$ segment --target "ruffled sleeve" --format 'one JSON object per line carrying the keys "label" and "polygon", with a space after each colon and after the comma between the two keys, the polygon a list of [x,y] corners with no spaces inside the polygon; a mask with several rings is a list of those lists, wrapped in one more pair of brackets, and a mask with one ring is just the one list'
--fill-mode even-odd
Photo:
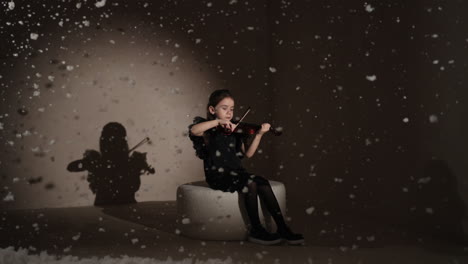
{"label": "ruffled sleeve", "polygon": [[201,159],[205,159],[208,155],[206,148],[205,142],[203,136],[198,136],[192,135],[190,131],[193,126],[199,123],[207,121],[207,120],[199,116],[198,116],[194,118],[193,123],[188,126],[189,131],[188,132],[189,137],[193,144],[193,148],[194,148],[196,152],[196,156],[200,158]]}

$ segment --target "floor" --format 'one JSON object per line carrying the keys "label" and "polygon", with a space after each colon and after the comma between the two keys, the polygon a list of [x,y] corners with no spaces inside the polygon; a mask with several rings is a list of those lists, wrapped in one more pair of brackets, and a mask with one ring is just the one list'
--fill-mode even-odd
{"label": "floor", "polygon": [[0,248],[14,247],[15,249],[24,248],[28,249],[30,254],[39,254],[42,250],[57,256],[72,255],[81,258],[110,256],[118,258],[124,255],[134,257],[143,257],[168,262],[168,257],[175,262],[188,259],[194,263],[208,263],[215,258],[227,263],[403,263],[468,263],[468,245],[450,242],[412,234],[392,227],[378,226],[372,223],[361,222],[351,226],[329,223],[330,227],[327,232],[315,228],[313,223],[303,231],[306,239],[306,244],[301,246],[291,246],[284,244],[272,246],[264,246],[242,241],[202,241],[185,237],[177,233],[176,216],[176,205],[174,201],[165,202],[143,202],[132,205],[113,206],[104,208],[92,207],[57,208],[30,210],[1,210],[0,235]]}

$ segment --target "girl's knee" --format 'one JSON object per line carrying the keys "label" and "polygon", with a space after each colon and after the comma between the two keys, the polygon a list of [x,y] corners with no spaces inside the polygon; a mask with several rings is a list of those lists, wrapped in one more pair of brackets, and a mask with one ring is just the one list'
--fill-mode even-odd
{"label": "girl's knee", "polygon": [[256,175],[253,179],[253,182],[257,183],[260,186],[265,185],[269,185],[269,181],[265,178],[261,176]]}

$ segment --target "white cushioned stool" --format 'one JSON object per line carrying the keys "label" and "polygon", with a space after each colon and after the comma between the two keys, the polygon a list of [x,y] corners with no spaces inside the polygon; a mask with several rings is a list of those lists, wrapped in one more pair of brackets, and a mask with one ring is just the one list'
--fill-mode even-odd
{"label": "white cushioned stool", "polygon": [[[181,234],[191,238],[210,240],[245,240],[247,237],[247,224],[249,224],[249,219],[245,207],[244,198],[245,194],[236,192],[232,193],[211,189],[205,181],[199,181],[180,185],[177,190],[177,224]],[[286,191],[283,183],[276,181],[269,181],[284,216],[286,213]],[[261,201],[259,199],[259,213],[261,221],[269,232],[276,231],[276,226],[271,216]]]}

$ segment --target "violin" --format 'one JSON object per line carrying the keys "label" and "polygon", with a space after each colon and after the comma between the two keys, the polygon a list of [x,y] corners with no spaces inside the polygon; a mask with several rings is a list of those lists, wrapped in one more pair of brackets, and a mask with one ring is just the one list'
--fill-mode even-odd
{"label": "violin", "polygon": [[[145,138],[128,151],[129,154],[135,150],[137,148],[142,145],[146,143],[151,143],[151,141],[149,137],[145,137]],[[134,155],[140,159],[144,161],[145,165],[146,163],[146,153],[141,153],[135,152],[131,155]],[[152,174],[156,173],[155,172],[155,170],[151,165],[147,165],[147,166],[145,169],[146,172]]]}
{"label": "violin", "polygon": [[[242,121],[250,111],[250,107],[248,107],[248,108],[239,121],[235,122],[231,122],[237,125],[233,132],[230,130],[232,129],[221,126],[217,128],[222,131],[224,134],[229,135],[233,133],[238,133],[246,135],[253,135],[255,134],[260,130],[262,126],[258,124],[254,124],[242,122]],[[273,133],[276,137],[282,135],[282,130],[274,127],[270,126],[269,132]]]}

